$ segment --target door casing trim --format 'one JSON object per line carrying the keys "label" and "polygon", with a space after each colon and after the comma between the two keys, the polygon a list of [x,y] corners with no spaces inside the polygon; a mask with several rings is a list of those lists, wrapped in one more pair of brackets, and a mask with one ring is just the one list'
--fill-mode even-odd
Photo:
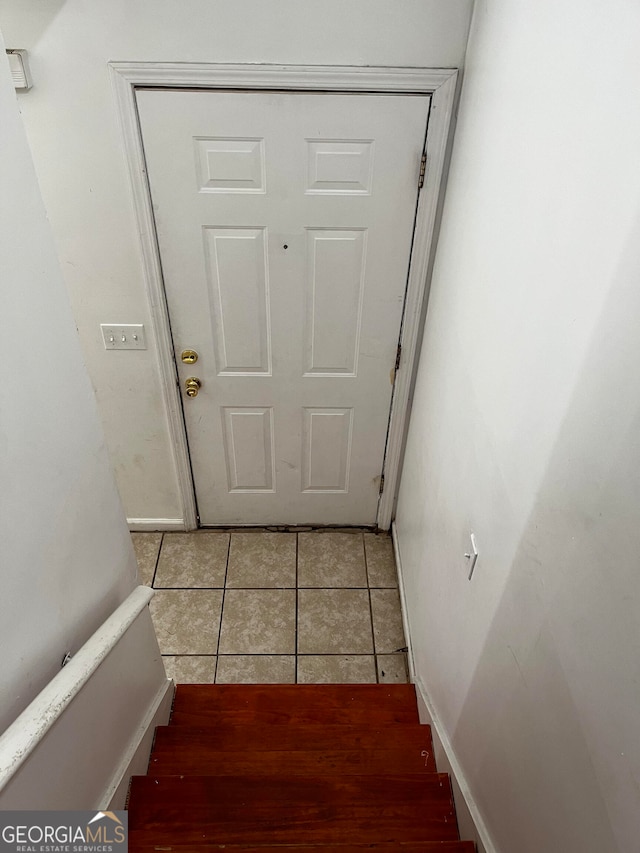
{"label": "door casing trim", "polygon": [[157,341],[161,386],[176,473],[185,530],[195,529],[198,524],[196,504],[180,391],[177,384],[172,340],[144,155],[135,99],[135,88],[146,87],[300,91],[395,94],[430,94],[431,103],[426,146],[427,161],[424,185],[419,195],[410,268],[400,340],[402,355],[394,386],[384,467],[385,486],[378,505],[377,525],[382,529],[389,529],[393,517],[408,424],[411,397],[420,348],[434,251],[436,225],[445,176],[448,146],[453,117],[458,73],[456,69],[340,66],[293,66],[289,65],[138,62],[109,62],[109,70],[117,104],[141,245],[145,281],[150,310]]}

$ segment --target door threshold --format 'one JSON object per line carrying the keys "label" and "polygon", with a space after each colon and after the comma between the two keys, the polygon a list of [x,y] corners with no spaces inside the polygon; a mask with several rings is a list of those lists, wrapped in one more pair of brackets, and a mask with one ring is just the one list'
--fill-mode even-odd
{"label": "door threshold", "polygon": [[367,525],[335,525],[325,524],[321,525],[311,524],[275,525],[245,525],[238,524],[234,525],[200,525],[198,530],[223,530],[231,532],[236,531],[245,531],[256,530],[272,532],[292,532],[296,533],[327,530],[328,531],[350,533],[354,534],[364,530],[375,532],[378,528],[375,524]]}

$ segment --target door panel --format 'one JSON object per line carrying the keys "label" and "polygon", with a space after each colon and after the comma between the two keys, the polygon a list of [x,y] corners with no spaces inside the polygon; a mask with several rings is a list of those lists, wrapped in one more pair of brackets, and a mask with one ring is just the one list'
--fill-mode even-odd
{"label": "door panel", "polygon": [[[137,100],[180,383],[190,376],[200,377],[203,386],[196,398],[182,397],[201,524],[375,524],[392,388],[393,374],[411,246],[419,169],[430,102],[429,96],[367,95],[167,90],[137,90]],[[188,347],[200,353],[197,364],[181,365],[180,352]]]}
{"label": "door panel", "polygon": [[212,332],[216,351],[218,375],[249,374],[271,374],[271,342],[267,320],[269,309],[267,262],[265,250],[265,228],[214,228],[204,227],[203,233],[212,322]]}

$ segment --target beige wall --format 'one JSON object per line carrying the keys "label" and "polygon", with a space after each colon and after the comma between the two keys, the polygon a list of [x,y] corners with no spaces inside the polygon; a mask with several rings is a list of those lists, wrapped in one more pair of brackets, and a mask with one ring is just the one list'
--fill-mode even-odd
{"label": "beige wall", "polygon": [[[127,515],[132,518],[179,519],[182,515],[159,384],[159,374],[123,148],[107,67],[108,60],[121,60],[381,65],[458,66],[463,60],[472,0],[364,0],[312,2],[308,0],[192,0],[188,4],[169,0],[72,0],[52,2],[0,0],[0,21],[9,47],[29,49],[35,87],[19,100],[75,316]],[[150,345],[146,352],[105,352],[98,329],[101,322],[145,323]]]}
{"label": "beige wall", "polygon": [[[417,675],[452,746],[497,849],[503,853],[595,853],[636,850],[640,833],[640,588],[638,579],[640,471],[640,286],[640,111],[640,6],[622,0],[586,4],[573,0],[485,0],[477,3],[469,43],[459,117],[398,509],[397,523]],[[476,533],[480,555],[472,582],[467,581],[468,532]]]}

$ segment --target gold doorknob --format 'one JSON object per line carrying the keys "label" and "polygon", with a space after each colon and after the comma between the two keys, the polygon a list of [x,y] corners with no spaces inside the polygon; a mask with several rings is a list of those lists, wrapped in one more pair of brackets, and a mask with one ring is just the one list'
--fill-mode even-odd
{"label": "gold doorknob", "polygon": [[188,377],[185,382],[186,395],[193,398],[197,396],[202,384],[200,379],[196,377]]}
{"label": "gold doorknob", "polygon": [[186,364],[193,364],[197,362],[198,358],[198,354],[195,350],[187,349],[181,352],[181,361]]}

